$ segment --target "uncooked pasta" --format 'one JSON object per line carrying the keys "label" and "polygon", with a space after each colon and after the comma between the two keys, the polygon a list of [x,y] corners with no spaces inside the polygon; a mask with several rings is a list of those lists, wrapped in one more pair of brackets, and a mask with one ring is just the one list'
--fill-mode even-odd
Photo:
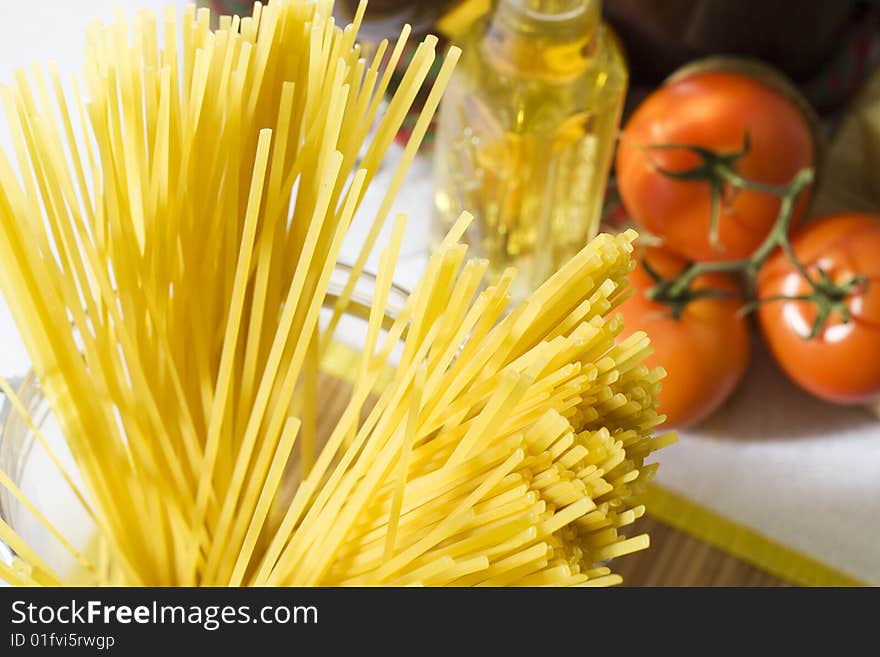
{"label": "uncooked pasta", "polygon": [[[89,28],[85,73],[67,89],[55,67],[35,67],[1,89],[15,150],[0,156],[0,284],[25,341],[37,377],[75,462],[76,473],[66,470],[30,418],[31,428],[70,489],[69,503],[82,506],[95,527],[94,545],[73,545],[3,472],[0,482],[80,564],[76,576],[60,571],[1,519],[0,537],[16,554],[11,566],[0,562],[0,577],[13,584],[184,585],[607,585],[619,582],[608,561],[647,546],[647,536],[625,534],[643,511],[636,494],[655,469],[644,460],[673,437],[652,437],[661,373],[641,364],[650,347],[645,334],[625,336],[613,310],[625,298],[634,234],[600,235],[520,306],[508,307],[513,270],[487,281],[487,262],[468,260],[459,239],[470,218],[464,215],[435,254],[401,312],[389,320],[386,309],[406,223],[393,216],[389,239],[379,242],[383,227],[459,54],[449,50],[341,293],[331,302],[328,289],[343,241],[392,142],[439,54],[435,38],[422,41],[390,101],[383,102],[409,33],[364,55],[356,39],[363,6],[348,27],[334,25],[331,1],[273,0],[246,18],[223,17],[212,31],[208,10],[140,14]],[[322,363],[373,250],[381,249],[373,301],[344,411],[326,436],[320,433]],[[1,385],[20,413],[28,412],[7,383]]]}

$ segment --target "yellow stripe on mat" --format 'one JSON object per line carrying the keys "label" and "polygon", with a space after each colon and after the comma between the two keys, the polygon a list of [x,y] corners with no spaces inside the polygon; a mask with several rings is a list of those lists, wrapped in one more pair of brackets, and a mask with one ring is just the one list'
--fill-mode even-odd
{"label": "yellow stripe on mat", "polygon": [[803,586],[865,586],[862,582],[772,540],[744,526],[730,520],[656,484],[651,484],[648,492],[644,497],[649,514],[664,523],[767,572],[772,575]]}
{"label": "yellow stripe on mat", "polygon": [[[656,484],[651,484],[644,498],[649,514],[664,523],[697,539],[775,576],[803,586],[866,586],[862,582],[730,520]],[[334,340],[327,351],[321,367],[328,373],[341,379],[352,381],[356,375],[359,353],[349,346]],[[387,365],[377,381],[377,389],[381,389],[391,381],[394,369]]]}

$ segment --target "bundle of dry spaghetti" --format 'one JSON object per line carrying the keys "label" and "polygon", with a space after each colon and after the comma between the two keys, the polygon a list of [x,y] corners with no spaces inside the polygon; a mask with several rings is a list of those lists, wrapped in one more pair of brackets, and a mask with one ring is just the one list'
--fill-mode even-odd
{"label": "bundle of dry spaghetti", "polygon": [[[507,292],[515,272],[485,282],[486,262],[464,260],[466,248],[456,243],[468,219],[465,215],[438,251],[402,311],[389,326],[384,315],[405,224],[399,216],[383,249],[364,347],[343,413],[328,435],[317,436],[320,366],[458,56],[449,52],[342,294],[336,296],[330,324],[318,322],[343,239],[384,156],[437,55],[431,37],[421,44],[390,103],[381,102],[408,35],[364,58],[356,42],[357,25],[336,27],[329,1],[273,0],[248,18],[222,17],[212,32],[207,11],[188,9],[179,24],[174,12],[90,28],[84,90],[75,83],[68,96],[54,67],[23,72],[1,92],[15,144],[14,163],[0,153],[0,285],[23,335],[39,380],[75,461],[77,473],[66,471],[37,427],[32,428],[95,526],[95,546],[72,545],[4,473],[0,481],[80,563],[80,583],[143,585],[603,585],[620,581],[603,562],[646,546],[647,536],[625,538],[621,531],[644,512],[633,497],[654,468],[643,460],[672,437],[652,438],[659,378],[641,363],[650,346],[643,334],[620,339],[621,323],[609,314],[624,297],[634,234],[599,237],[523,304],[509,310]],[[17,554],[12,565],[0,563],[0,577],[18,585],[72,582],[2,520],[0,537]],[[390,382],[379,384],[396,351]]]}

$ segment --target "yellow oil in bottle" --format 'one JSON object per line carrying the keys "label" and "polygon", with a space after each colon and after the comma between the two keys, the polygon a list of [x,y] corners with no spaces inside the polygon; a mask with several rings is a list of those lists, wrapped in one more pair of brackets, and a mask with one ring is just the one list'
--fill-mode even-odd
{"label": "yellow oil in bottle", "polygon": [[601,0],[499,0],[493,13],[462,38],[463,56],[443,101],[438,122],[435,162],[435,239],[442,236],[463,210],[476,216],[467,238],[475,254],[489,259],[492,268],[499,271],[511,264],[521,269],[516,296],[524,296],[585,245],[597,231],[608,171],[612,158],[627,81],[626,63],[615,37],[601,21]]}

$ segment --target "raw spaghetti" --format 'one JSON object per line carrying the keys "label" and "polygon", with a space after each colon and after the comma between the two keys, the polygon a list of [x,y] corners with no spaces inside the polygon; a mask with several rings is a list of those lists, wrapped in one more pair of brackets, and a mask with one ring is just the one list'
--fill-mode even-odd
{"label": "raw spaghetti", "polygon": [[[398,216],[383,249],[363,353],[346,408],[329,436],[317,437],[319,368],[459,55],[448,52],[328,325],[318,320],[343,240],[375,174],[437,56],[433,37],[421,43],[387,108],[381,102],[409,34],[363,58],[355,38],[364,6],[348,28],[334,25],[331,1],[279,0],[255,7],[252,18],[222,17],[212,32],[207,10],[140,15],[90,27],[84,83],[66,94],[56,68],[35,68],[0,90],[12,131],[17,167],[0,153],[0,284],[27,345],[34,369],[75,461],[78,479],[50,455],[95,526],[96,548],[74,547],[3,473],[0,481],[80,563],[79,583],[106,585],[605,585],[620,582],[605,562],[648,545],[648,538],[620,533],[645,511],[633,498],[655,469],[643,460],[672,437],[652,438],[660,373],[641,364],[650,347],[643,333],[620,339],[621,325],[610,313],[624,298],[634,235],[600,236],[525,302],[509,310],[507,293],[515,272],[485,282],[486,262],[467,261],[459,238],[469,218],[465,215],[431,259],[428,270],[389,329],[382,324],[406,221]],[[17,586],[72,582],[0,519],[0,536],[16,553],[12,565],[0,564],[0,577]],[[388,386],[377,385],[396,345],[403,349]],[[7,384],[1,384],[20,412],[26,411]],[[293,496],[282,494],[293,476]]]}

